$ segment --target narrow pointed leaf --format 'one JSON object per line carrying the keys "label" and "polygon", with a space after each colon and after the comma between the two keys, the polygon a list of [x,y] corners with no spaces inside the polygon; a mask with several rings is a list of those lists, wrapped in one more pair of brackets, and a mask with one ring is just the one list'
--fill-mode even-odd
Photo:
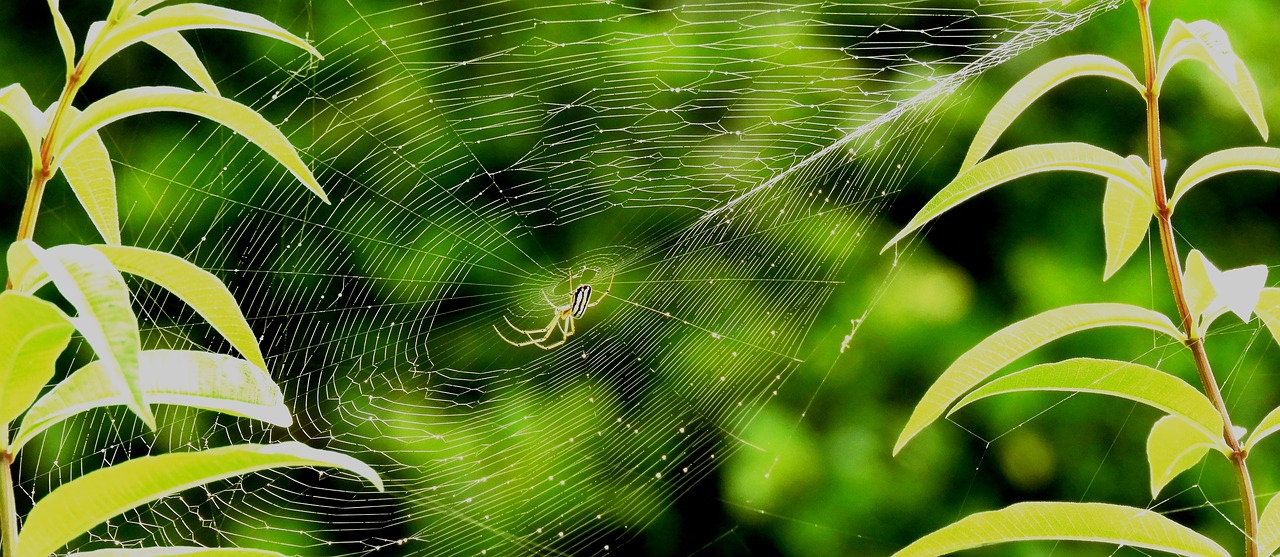
{"label": "narrow pointed leaf", "polygon": [[285,557],[281,554],[273,551],[245,548],[224,548],[184,547],[179,546],[175,547],[153,547],[128,549],[118,548],[105,549],[87,552],[69,554],[68,557]]}
{"label": "narrow pointed leaf", "polygon": [[1151,497],[1156,498],[1162,489],[1175,477],[1200,462],[1209,450],[1217,450],[1225,455],[1229,453],[1229,449],[1220,436],[1208,436],[1201,425],[1196,424],[1180,416],[1170,415],[1162,418],[1154,424],[1148,438],[1146,447],[1150,474]]}
{"label": "narrow pointed leaf", "polygon": [[[142,352],[140,358],[140,373],[144,394],[149,403],[187,406],[260,420],[281,427],[292,425],[292,417],[284,402],[283,394],[267,373],[249,362],[226,355],[197,351],[155,350]],[[36,435],[58,423],[89,409],[126,404],[126,398],[113,388],[108,372],[99,360],[82,367],[39,399],[24,416],[13,442],[15,452]]]}
{"label": "narrow pointed leaf", "polygon": [[46,301],[13,291],[0,292],[0,395],[0,426],[4,427],[29,407],[42,389],[54,375],[56,360],[68,344],[74,328],[60,309]]}
{"label": "narrow pointed leaf", "polygon": [[64,245],[45,250],[30,241],[18,243],[31,253],[62,295],[78,312],[71,322],[97,354],[107,369],[116,389],[127,396],[127,406],[154,430],[155,422],[142,392],[138,368],[138,355],[141,350],[138,324],[132,309],[128,290],[121,275],[101,253],[89,247],[76,245]]}
{"label": "narrow pointed leaf", "polygon": [[1259,299],[1254,311],[1261,319],[1272,334],[1277,343],[1280,343],[1280,289],[1274,288],[1264,288],[1259,294]]}
{"label": "narrow pointed leaf", "polygon": [[[117,245],[121,244],[118,210],[116,182],[110,156],[105,145],[98,132],[94,131],[67,153],[59,168],[63,173],[80,203],[103,238],[109,244]],[[68,110],[67,117],[73,119],[79,115],[79,111],[73,108]]]}
{"label": "narrow pointed leaf", "polygon": [[1259,423],[1252,433],[1247,439],[1244,444],[1245,450],[1252,450],[1260,441],[1274,433],[1280,429],[1280,407],[1277,407],[1268,413]]}
{"label": "narrow pointed leaf", "polygon": [[1272,556],[1280,549],[1280,496],[1273,496],[1268,503],[1261,514],[1259,521],[1257,540],[1262,556]]}
{"label": "narrow pointed leaf", "polygon": [[44,115],[33,103],[26,91],[18,84],[12,84],[0,90],[0,113],[4,113],[16,123],[28,144],[34,165],[39,165],[39,156],[40,144],[43,138],[45,123]]}
{"label": "narrow pointed leaf", "polygon": [[375,472],[365,464],[345,454],[311,448],[300,443],[288,442],[270,445],[236,445],[202,451],[139,457],[89,473],[58,487],[36,503],[29,514],[18,537],[17,557],[46,557],[100,523],[130,509],[180,491],[219,480],[272,468],[302,466],[335,467],[357,474],[382,489],[382,482]]}
{"label": "narrow pointed leaf", "polygon": [[895,456],[908,441],[943,414],[952,403],[1010,363],[1034,349],[1069,334],[1098,327],[1121,326],[1143,328],[1163,333],[1180,341],[1182,336],[1165,315],[1133,305],[1109,303],[1099,303],[1068,306],[1048,311],[1012,324],[989,336],[957,359],[930,387],[917,405],[897,441],[893,451]]}
{"label": "narrow pointed leaf", "polygon": [[6,260],[10,281],[14,290],[22,293],[33,294],[41,286],[48,282],[48,277],[39,266],[38,262],[32,253],[29,245],[21,242],[15,242],[9,246],[6,256]]}
{"label": "narrow pointed leaf", "polygon": [[72,74],[74,68],[75,50],[74,41],[69,27],[59,9],[59,0],[48,0],[48,4],[51,12],[55,28],[55,32],[61,48],[65,65],[65,74],[69,76]]}
{"label": "narrow pointed leaf", "polygon": [[1021,147],[991,157],[959,175],[930,200],[900,232],[889,241],[881,251],[885,251],[906,236],[947,211],[981,193],[1014,179],[1036,173],[1056,170],[1085,172],[1116,180],[1137,192],[1142,192],[1144,180],[1129,162],[1112,152],[1084,143],[1056,143]]}
{"label": "narrow pointed leaf", "polygon": [[1280,149],[1269,147],[1239,147],[1218,151],[1205,156],[1193,163],[1179,178],[1169,203],[1171,209],[1176,208],[1178,202],[1193,187],[1208,179],[1230,172],[1253,170],[1280,172]]}
{"label": "narrow pointed leaf", "polygon": [[140,14],[140,13],[171,0],[135,0],[126,11],[127,14],[132,15]]}
{"label": "narrow pointed leaf", "polygon": [[1006,542],[1041,540],[1064,540],[1106,543],[1164,552],[1191,557],[1228,557],[1227,551],[1210,539],[1151,510],[1101,503],[1027,502],[1013,505],[1000,510],[976,513],[923,537],[896,553],[892,557],[934,557],[968,549]]}
{"label": "narrow pointed leaf", "polygon": [[206,92],[213,95],[220,95],[215,82],[191,45],[179,32],[174,31],[155,35],[149,38],[145,42],[162,53],[176,64]]}
{"label": "narrow pointed leaf", "polygon": [[283,134],[255,111],[234,101],[218,96],[171,87],[139,87],[114,93],[94,103],[68,126],[63,144],[57,152],[76,145],[89,134],[110,123],[135,115],[165,111],[183,112],[210,119],[235,131],[256,144],[279,162],[326,203],[328,199],[310,171]]}
{"label": "narrow pointed leaf", "polygon": [[180,257],[162,252],[127,246],[93,246],[105,255],[120,271],[138,276],[159,285],[177,296],[190,306],[221,334],[250,362],[264,370],[268,369],[255,336],[233,295],[217,277]]}
{"label": "narrow pointed leaf", "polygon": [[1093,76],[1109,77],[1130,85],[1142,95],[1144,88],[1135,77],[1130,69],[1112,58],[1096,55],[1075,55],[1053,60],[1041,66],[1023,78],[1008,91],[990,111],[976,134],[959,171],[960,174],[976,165],[990,150],[998,139],[1017,117],[1037,99],[1059,84],[1076,77]]}
{"label": "narrow pointed leaf", "polygon": [[996,395],[1032,391],[1056,391],[1103,394],[1123,398],[1148,405],[1167,413],[1183,417],[1202,430],[1202,435],[1211,439],[1222,432],[1221,418],[1207,397],[1182,379],[1154,368],[1135,363],[1103,359],[1077,358],[1058,362],[1034,366],[993,380],[972,391],[950,409],[948,416],[973,402]]}
{"label": "narrow pointed leaf", "polygon": [[268,20],[258,15],[200,3],[184,3],[176,5],[162,7],[148,14],[128,17],[105,36],[88,56],[85,65],[84,76],[92,73],[107,59],[131,45],[168,33],[199,29],[219,29],[245,32],[272,38],[297,47],[318,58],[324,59],[310,44]]}
{"label": "narrow pointed leaf", "polygon": [[[1109,279],[1133,254],[1141,244],[1146,235],[1155,212],[1155,207],[1149,179],[1144,179],[1143,186],[1149,193],[1138,192],[1116,179],[1110,178],[1107,183],[1103,204],[1103,223],[1106,257],[1103,281]],[[1150,172],[1140,157],[1131,156],[1127,159],[1144,178],[1149,177]]]}
{"label": "narrow pointed leaf", "polygon": [[1193,249],[1188,254],[1184,265],[1183,278],[1184,291],[1188,308],[1192,316],[1201,316],[1218,296],[1214,286],[1213,276],[1221,272],[1208,261],[1199,250]]}
{"label": "narrow pointed leaf", "polygon": [[1194,60],[1204,63],[1228,86],[1259,131],[1265,142],[1269,133],[1257,87],[1249,71],[1242,61],[1234,52],[1226,33],[1214,23],[1204,20],[1187,23],[1175,19],[1171,25],[1161,49],[1158,65],[1160,71],[1156,83],[1157,92],[1171,68],[1183,60]]}

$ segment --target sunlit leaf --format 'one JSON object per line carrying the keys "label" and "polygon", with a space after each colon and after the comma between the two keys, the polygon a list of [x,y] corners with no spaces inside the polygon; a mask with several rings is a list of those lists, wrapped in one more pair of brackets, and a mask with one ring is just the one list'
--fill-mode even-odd
{"label": "sunlit leaf", "polygon": [[892,238],[881,251],[885,251],[906,236],[947,211],[981,193],[1011,180],[1036,173],[1056,170],[1085,172],[1116,180],[1137,192],[1143,192],[1145,180],[1127,160],[1111,152],[1085,143],[1056,143],[1026,146],[1001,153],[981,162],[958,176],[934,196],[897,235]]}
{"label": "sunlit leaf", "polygon": [[955,401],[1012,361],[1053,340],[1072,333],[1100,327],[1119,326],[1144,328],[1162,333],[1181,342],[1182,336],[1165,315],[1143,308],[1125,304],[1099,303],[1076,305],[1053,309],[1010,325],[991,335],[957,359],[930,387],[917,405],[897,441],[893,451],[895,456],[909,440],[934,421]]}
{"label": "sunlit leaf", "polygon": [[1217,296],[1214,286],[1214,282],[1210,276],[1210,268],[1215,274],[1219,271],[1205,259],[1200,251],[1193,249],[1188,254],[1185,262],[1182,280],[1186,301],[1191,315],[1197,317],[1203,314]]}
{"label": "sunlit leaf", "polygon": [[1103,225],[1106,255],[1106,261],[1103,280],[1107,280],[1131,257],[1141,244],[1146,235],[1155,212],[1154,193],[1150,188],[1150,171],[1140,157],[1131,155],[1127,159],[1145,179],[1143,185],[1146,193],[1138,192],[1113,177],[1108,179],[1103,202]]}
{"label": "sunlit leaf", "polygon": [[39,287],[48,282],[48,277],[40,268],[28,245],[20,242],[15,242],[9,246],[6,256],[6,260],[10,283],[15,291],[32,295]]}
{"label": "sunlit leaf", "polygon": [[1174,19],[1162,45],[1158,66],[1160,73],[1157,77],[1155,89],[1157,93],[1169,71],[1178,63],[1185,60],[1201,61],[1225,82],[1255,125],[1265,142],[1269,133],[1257,87],[1242,60],[1234,53],[1227,34],[1215,24],[1204,20],[1187,23]]}
{"label": "sunlit leaf", "polygon": [[1280,149],[1268,147],[1238,147],[1218,151],[1205,156],[1193,163],[1179,178],[1169,203],[1171,209],[1175,208],[1180,199],[1193,187],[1208,179],[1230,172],[1253,170],[1280,172]]}
{"label": "sunlit leaf", "polygon": [[950,409],[948,416],[973,402],[989,397],[1009,393],[1033,391],[1059,391],[1102,394],[1124,398],[1148,405],[1167,413],[1183,417],[1202,430],[1202,435],[1211,439],[1222,433],[1222,420],[1212,403],[1197,389],[1178,377],[1141,364],[1105,359],[1077,358],[1058,362],[1038,365],[995,379],[972,391]]}
{"label": "sunlit leaf", "polygon": [[0,294],[0,427],[5,427],[28,407],[54,374],[56,360],[69,343],[73,327],[61,310],[49,302],[14,291],[5,291]]}
{"label": "sunlit leaf", "polygon": [[70,554],[66,557],[285,557],[281,554],[272,551],[244,548],[216,548],[194,547],[150,547],[130,549],[115,548]]}
{"label": "sunlit leaf", "polygon": [[135,15],[169,1],[171,0],[136,0],[130,5],[126,11],[127,14],[131,15]]}
{"label": "sunlit leaf", "polygon": [[138,324],[130,303],[129,293],[121,275],[104,255],[89,247],[77,245],[64,245],[45,250],[30,241],[21,241],[18,248],[28,250],[62,295],[78,312],[71,322],[104,363],[117,390],[127,395],[127,407],[136,414],[150,427],[155,428],[155,422],[143,395],[138,368],[138,355],[141,350]]}
{"label": "sunlit leaf", "polygon": [[1188,255],[1183,279],[1188,305],[1192,315],[1201,316],[1198,331],[1203,335],[1215,319],[1228,311],[1237,315],[1243,321],[1247,322],[1251,319],[1254,309],[1258,304],[1267,276],[1267,266],[1255,265],[1221,272],[1197,250],[1192,250]]}
{"label": "sunlit leaf", "polygon": [[99,67],[103,62],[123,49],[158,35],[197,29],[219,29],[245,32],[272,38],[297,47],[318,58],[324,58],[310,44],[268,20],[258,15],[200,3],[183,3],[176,5],[162,7],[146,15],[134,15],[126,17],[103,36],[91,52],[87,51],[84,73],[85,78]]}
{"label": "sunlit leaf", "polygon": [[18,84],[12,84],[0,90],[0,111],[12,119],[18,126],[28,144],[34,165],[39,165],[39,156],[40,144],[43,138],[45,123],[44,115],[33,103],[26,91]]}
{"label": "sunlit leaf", "polygon": [[234,297],[226,287],[217,277],[180,257],[163,252],[128,246],[94,246],[108,258],[120,271],[138,276],[155,283],[174,294],[190,306],[231,343],[250,362],[264,370],[268,369],[255,336]]}
{"label": "sunlit leaf", "polygon": [[[80,203],[103,238],[108,244],[119,245],[121,241],[117,199],[116,181],[109,153],[98,132],[94,131],[68,152],[67,156],[62,160],[59,168],[63,173]],[[65,117],[73,119],[79,115],[79,111],[69,107]]]}
{"label": "sunlit leaf", "polygon": [[47,557],[91,528],[125,511],[180,491],[222,479],[272,468],[300,466],[335,467],[357,474],[382,489],[382,481],[369,466],[347,455],[313,448],[294,442],[267,445],[236,445],[203,451],[138,457],[91,472],[61,485],[36,503],[28,515],[18,538],[17,557]]}
{"label": "sunlit leaf", "polygon": [[1259,423],[1253,432],[1244,443],[1245,450],[1252,450],[1260,441],[1274,433],[1280,429],[1280,406],[1270,411]]}
{"label": "sunlit leaf", "polygon": [[59,6],[60,0],[48,0],[48,4],[50,9],[54,24],[55,32],[59,42],[63,56],[65,65],[65,75],[70,76],[74,69],[75,50],[74,41],[69,27],[60,11]]}
{"label": "sunlit leaf", "polygon": [[89,134],[110,123],[135,115],[166,111],[189,113],[215,121],[239,133],[260,147],[284,166],[305,185],[328,204],[328,199],[310,171],[283,134],[255,111],[237,102],[218,96],[171,87],[139,87],[114,93],[92,104],[68,126],[63,144],[59,150],[74,146]]}
{"label": "sunlit leaf", "polygon": [[1258,302],[1254,310],[1267,327],[1272,334],[1277,343],[1280,343],[1280,289],[1274,288],[1264,288],[1259,294]]}
{"label": "sunlit leaf", "polygon": [[170,32],[155,35],[149,38],[145,42],[162,53],[176,64],[205,91],[210,94],[219,95],[217,87],[211,75],[189,42],[179,32]]}
{"label": "sunlit leaf", "polygon": [[1017,117],[1037,99],[1059,84],[1076,77],[1097,76],[1114,78],[1135,88],[1142,95],[1144,87],[1135,77],[1130,69],[1112,58],[1096,55],[1075,55],[1053,60],[1041,66],[1020,80],[999,100],[985,118],[974,139],[959,170],[960,174],[972,167],[988,153],[998,139]]}
{"label": "sunlit leaf", "polygon": [[1268,503],[1261,514],[1258,525],[1257,542],[1262,556],[1270,556],[1280,549],[1280,496],[1273,496]]}
{"label": "sunlit leaf", "polygon": [[892,557],[932,557],[999,543],[1036,540],[1067,540],[1105,543],[1196,557],[1228,557],[1227,551],[1210,539],[1151,510],[1101,503],[1027,502],[1013,505],[1000,510],[976,513],[923,537],[896,553]]}
{"label": "sunlit leaf", "polygon": [[[260,420],[277,426],[286,427],[292,424],[292,417],[284,402],[283,394],[267,373],[249,362],[226,355],[198,351],[155,350],[142,352],[140,356],[140,375],[146,400],[152,404],[168,404],[192,407]],[[44,430],[79,413],[95,408],[125,404],[125,397],[114,389],[107,371],[99,360],[82,367],[39,399],[24,416],[13,442],[15,452],[25,443]]]}
{"label": "sunlit leaf", "polygon": [[1168,415],[1155,422],[1148,437],[1146,448],[1150,473],[1150,483],[1152,498],[1157,497],[1160,491],[1175,477],[1200,462],[1209,450],[1217,450],[1227,455],[1230,451],[1223,440],[1220,432],[1215,436],[1207,435],[1202,426],[1194,423],[1180,416]]}

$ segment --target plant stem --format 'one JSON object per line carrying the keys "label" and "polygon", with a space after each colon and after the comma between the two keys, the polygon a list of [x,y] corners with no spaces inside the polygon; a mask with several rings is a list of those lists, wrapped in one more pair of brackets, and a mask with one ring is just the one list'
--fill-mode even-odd
{"label": "plant stem", "polygon": [[1186,337],[1186,343],[1193,356],[1199,376],[1207,396],[1219,413],[1223,421],[1223,439],[1232,452],[1230,458],[1235,471],[1242,504],[1247,557],[1258,557],[1257,530],[1257,511],[1253,488],[1246,462],[1247,453],[1241,446],[1232,426],[1232,422],[1218,386],[1205,350],[1203,338],[1199,336],[1194,315],[1190,311],[1180,270],[1179,257],[1171,223],[1172,211],[1168,204],[1163,177],[1163,166],[1157,84],[1157,64],[1149,13],[1150,0],[1135,0],[1142,36],[1145,78],[1145,92],[1147,121],[1148,155],[1162,252],[1172,291]]}
{"label": "plant stem", "polygon": [[58,129],[80,86],[83,67],[83,60],[68,77],[54,113],[41,144],[39,154],[40,166],[33,169],[31,182],[29,186],[17,234],[17,241],[28,240],[33,237],[37,216],[45,185],[52,176],[53,149]]}
{"label": "plant stem", "polygon": [[8,450],[8,425],[0,425],[0,455],[0,546],[2,550],[0,554],[4,557],[15,557],[17,553],[17,540],[18,530],[16,501],[14,495],[14,485],[11,467],[15,456]]}

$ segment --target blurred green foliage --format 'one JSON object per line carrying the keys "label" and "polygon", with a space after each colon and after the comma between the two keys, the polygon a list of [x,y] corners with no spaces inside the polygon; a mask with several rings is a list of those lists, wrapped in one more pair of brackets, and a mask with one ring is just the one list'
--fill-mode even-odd
{"label": "blurred green foliage", "polygon": [[[1157,508],[1227,544],[1239,537],[1225,516],[1238,512],[1230,467],[1214,459],[1173,481],[1170,500],[1150,501],[1143,450],[1154,412],[1122,401],[1080,396],[1053,405],[1055,395],[1018,395],[982,402],[929,429],[895,460],[889,451],[910,410],[933,378],[963,351],[1001,326],[1055,306],[1094,301],[1123,301],[1170,311],[1162,268],[1146,246],[1112,280],[1102,283],[1103,251],[1100,208],[1104,183],[1098,177],[1056,174],[1023,179],[949,213],[884,284],[894,258],[865,255],[847,263],[844,284],[817,317],[801,366],[740,437],[763,450],[742,449],[680,497],[655,489],[641,494],[670,504],[622,553],[653,555],[885,555],[960,516],[1028,499],[1102,501]],[[1127,4],[990,71],[954,95],[905,189],[867,244],[877,246],[954,175],[973,134],[993,102],[1020,77],[1051,58],[1080,53],[1107,54],[1137,69],[1141,62],[1134,8]],[[168,170],[191,172],[182,162],[205,164],[190,119],[151,119],[106,129],[104,136],[117,159],[125,230],[163,230],[149,241],[200,251],[202,224],[217,219],[218,204],[200,204]],[[1223,268],[1280,260],[1279,178],[1271,174],[1238,174],[1214,180],[1188,198],[1175,224],[1182,245],[1199,247]],[[1123,154],[1145,152],[1141,98],[1113,82],[1085,78],[1058,88],[1024,113],[996,148],[1054,141],[1087,141]],[[1164,90],[1162,109],[1168,176],[1175,176],[1200,155],[1225,147],[1257,144],[1256,134],[1224,87],[1189,65],[1175,70]],[[1280,7],[1270,0],[1156,0],[1153,9],[1158,37],[1172,18],[1213,20],[1224,28],[1252,72],[1271,116],[1280,115],[1274,33]],[[0,84],[20,81],[41,105],[54,101],[62,72],[48,17],[41,2],[0,2],[0,59],[24,63],[0,63]],[[1209,345],[1236,421],[1252,425],[1280,399],[1272,341],[1249,324],[1214,335]],[[263,99],[267,87],[254,81],[274,66],[262,57],[270,42],[201,32],[195,41],[228,96]],[[1025,359],[1027,363],[1084,355],[1133,359],[1194,377],[1185,355],[1154,350],[1148,334],[1108,332],[1071,337]],[[385,424],[411,431],[448,428],[414,406],[414,389],[385,393],[379,403],[351,395],[384,421],[302,425],[365,437],[380,451],[402,451]],[[360,299],[411,297],[397,277],[411,277],[428,257],[387,260],[376,239],[353,247],[353,269],[370,279],[343,294]],[[135,49],[100,72],[84,93],[87,101],[125,86],[185,83],[185,77],[150,51]],[[13,237],[27,179],[26,152],[17,130],[0,125],[0,237]],[[217,2],[260,14],[290,29],[311,28],[317,37],[351,33],[348,22],[333,19],[328,2]],[[268,261],[277,269],[340,267],[315,259],[335,256],[279,248],[315,238],[266,227],[255,245],[217,246],[248,261]],[[86,238],[93,230],[65,189],[54,186],[47,195],[38,240],[47,245]],[[608,391],[592,387],[609,379],[584,378],[554,395],[530,383],[528,404],[543,404],[542,417],[611,414],[572,403]],[[304,555],[322,555],[326,533],[274,532],[249,519],[221,526],[226,535],[264,538],[277,534]],[[213,441],[194,438],[222,429],[187,420],[160,435],[163,448]],[[584,230],[600,221],[565,227],[561,256],[599,248]],[[497,165],[529,150],[518,135],[478,154]],[[100,13],[92,1],[63,4],[76,36]],[[1280,490],[1280,467],[1257,466],[1254,481],[1264,496]],[[1052,550],[1044,544],[1024,544],[974,552],[981,555],[1044,555]],[[76,456],[50,456],[53,470],[26,470],[42,489],[59,478],[58,467]],[[356,144],[325,163],[337,167],[353,164],[378,145]],[[311,303],[335,299],[328,283],[279,282],[312,293]],[[322,332],[366,330],[382,326],[373,314]],[[473,347],[489,340],[491,328],[459,332],[458,343]],[[1110,547],[1064,546],[1055,551],[1073,555],[1111,555]],[[385,347],[415,343],[391,328],[378,337]],[[161,312],[149,316],[159,336],[178,318]],[[428,223],[407,221],[403,237],[421,237]],[[179,214],[184,224],[165,229],[149,223]],[[1254,462],[1275,462],[1280,450],[1268,447]],[[57,430],[70,437],[89,425],[69,424]],[[506,356],[487,354],[491,366],[511,365]],[[198,332],[179,334],[177,341],[203,342]],[[853,327],[857,330],[843,354],[836,349]],[[216,541],[216,533],[185,534]],[[641,518],[612,516],[621,525]],[[427,496],[410,505],[436,504]],[[212,168],[234,161],[208,160]],[[509,407],[512,424],[521,408]]]}

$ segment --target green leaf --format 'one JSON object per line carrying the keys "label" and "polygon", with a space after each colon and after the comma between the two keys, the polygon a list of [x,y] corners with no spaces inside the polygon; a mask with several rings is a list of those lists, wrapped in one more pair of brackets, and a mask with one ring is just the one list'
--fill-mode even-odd
{"label": "green leaf", "polygon": [[897,454],[907,442],[939,417],[956,400],[1011,362],[1046,343],[1072,333],[1100,327],[1117,326],[1138,327],[1160,332],[1180,341],[1183,337],[1166,316],[1157,312],[1132,305],[1110,303],[1099,303],[1068,306],[1047,311],[1008,326],[989,336],[957,359],[930,387],[917,405],[897,441],[893,453]]}
{"label": "green leaf", "polygon": [[30,241],[18,242],[20,249],[28,250],[62,295],[78,312],[71,322],[103,361],[116,388],[127,396],[127,406],[154,430],[155,422],[142,392],[138,366],[138,355],[141,350],[138,324],[132,309],[128,291],[121,275],[101,253],[89,247],[77,245],[64,245],[45,250]]}
{"label": "green leaf", "polygon": [[1257,539],[1261,556],[1270,556],[1280,549],[1280,497],[1273,496],[1264,509],[1259,520]]}
{"label": "green leaf", "polygon": [[1146,235],[1155,212],[1154,193],[1150,188],[1150,170],[1140,157],[1132,155],[1126,159],[1146,179],[1143,185],[1148,189],[1147,193],[1138,192],[1126,186],[1123,182],[1113,178],[1108,179],[1103,202],[1103,224],[1106,254],[1106,261],[1103,280],[1109,279],[1133,254],[1141,244]]}
{"label": "green leaf", "polygon": [[169,1],[170,0],[135,0],[128,8],[126,13],[130,15],[135,15]]}
{"label": "green leaf", "polygon": [[1187,258],[1183,279],[1189,310],[1198,318],[1197,331],[1202,337],[1215,319],[1228,311],[1236,314],[1242,321],[1247,322],[1251,319],[1254,308],[1258,305],[1267,275],[1267,268],[1262,264],[1225,271],[1220,271],[1197,250],[1192,249]]}
{"label": "green leaf", "polygon": [[270,445],[237,445],[194,452],[139,457],[83,475],[58,487],[36,503],[27,517],[18,539],[17,557],[46,557],[98,524],[130,509],[183,490],[227,478],[273,468],[297,466],[335,467],[360,475],[382,491],[382,481],[371,468],[350,456],[330,451],[314,449],[300,443],[288,442]]}
{"label": "green leaf", "polygon": [[1099,542],[1198,557],[1228,557],[1226,550],[1208,538],[1151,510],[1101,503],[1028,502],[1015,504],[1000,510],[976,513],[930,534],[895,553],[893,557],[933,557],[967,549],[1008,542],[1038,540],[1065,540]]}
{"label": "green leaf", "polygon": [[297,47],[318,58],[323,59],[320,53],[304,40],[292,34],[268,20],[258,15],[200,3],[185,3],[160,8],[146,15],[127,17],[98,40],[95,48],[87,49],[82,75],[84,80],[105,61],[127,47],[160,35],[188,30],[205,29],[219,29],[245,32],[272,38]]}
{"label": "green leaf", "polygon": [[1221,434],[1223,427],[1221,417],[1206,396],[1182,379],[1154,368],[1135,363],[1105,359],[1077,358],[1058,362],[1038,365],[995,379],[971,392],[953,406],[947,414],[948,416],[971,403],[989,397],[1009,393],[1033,391],[1060,391],[1101,394],[1119,397],[1148,405],[1167,413],[1183,417],[1202,430],[1203,435],[1211,439]]}
{"label": "green leaf", "polygon": [[68,557],[285,557],[279,553],[265,550],[244,548],[216,548],[194,547],[149,547],[145,548],[124,549],[116,548],[69,554]]}
{"label": "green leaf", "polygon": [[1214,23],[1203,20],[1188,24],[1176,19],[1172,23],[1163,43],[1157,66],[1160,72],[1156,80],[1157,95],[1168,72],[1178,63],[1185,60],[1195,60],[1205,64],[1226,83],[1260,133],[1265,142],[1268,137],[1268,129],[1257,87],[1242,60],[1234,53],[1227,34]]}
{"label": "green leaf", "polygon": [[1041,66],[1023,78],[1002,97],[987,115],[977,132],[958,173],[963,173],[978,163],[990,150],[998,139],[1017,117],[1037,99],[1059,84],[1076,77],[1097,76],[1114,78],[1135,88],[1140,94],[1144,94],[1144,87],[1135,77],[1130,69],[1112,58],[1096,55],[1075,55],[1053,60]]}
{"label": "green leaf", "polygon": [[40,146],[46,126],[44,114],[35,106],[26,91],[18,84],[12,84],[0,90],[0,112],[8,116],[16,123],[27,142],[34,166],[38,166],[40,162],[39,156]]}
{"label": "green leaf", "polygon": [[256,144],[279,162],[326,203],[328,199],[310,171],[284,135],[255,111],[237,102],[218,96],[171,87],[138,87],[114,93],[92,104],[68,126],[64,140],[55,153],[73,147],[91,133],[112,122],[135,115],[165,111],[183,112],[207,118],[230,128]]}
{"label": "green leaf", "polygon": [[1150,483],[1152,498],[1156,498],[1161,490],[1175,477],[1201,461],[1206,453],[1212,449],[1220,451],[1226,456],[1231,451],[1220,436],[1207,435],[1202,426],[1180,416],[1170,415],[1162,418],[1153,425],[1147,441],[1147,452],[1150,474]]}
{"label": "green leaf", "polygon": [[180,257],[162,252],[127,246],[100,246],[93,247],[104,254],[120,271],[132,274],[153,282],[171,292],[190,306],[235,347],[249,361],[263,370],[268,369],[255,336],[233,295],[217,277]]}
{"label": "green leaf", "polygon": [[8,247],[6,259],[10,282],[14,290],[31,295],[40,287],[48,282],[48,276],[40,269],[38,263],[32,254],[28,245],[20,242],[15,242]]}
{"label": "green leaf", "polygon": [[[249,362],[225,355],[198,351],[155,350],[142,352],[140,356],[140,373],[144,393],[148,403],[179,405],[215,411],[259,420],[281,427],[292,425],[292,418],[280,390],[267,373]],[[126,400],[112,385],[109,374],[100,360],[82,367],[38,400],[24,416],[13,442],[15,452],[42,431],[79,413],[95,408],[125,404]]]}
{"label": "green leaf", "polygon": [[1280,149],[1268,147],[1238,147],[1218,151],[1205,156],[1193,163],[1179,178],[1169,203],[1170,209],[1176,208],[1178,202],[1191,188],[1208,179],[1230,172],[1253,170],[1280,172]]}
{"label": "green leaf", "polygon": [[46,383],[53,377],[57,358],[69,343],[73,327],[65,315],[55,305],[31,296],[13,291],[4,291],[0,296],[0,427],[5,427],[30,406]]}
{"label": "green leaf", "polygon": [[1244,449],[1247,451],[1251,450],[1262,440],[1280,429],[1280,407],[1277,407],[1268,413],[1259,423],[1244,443]]}
{"label": "green leaf", "polygon": [[[117,245],[121,243],[117,201],[116,181],[109,153],[98,132],[94,131],[68,152],[60,167],[77,198],[104,239],[109,244]],[[66,114],[67,118],[74,119],[79,115],[79,111],[70,107]]]}
{"label": "green leaf", "polygon": [[75,51],[74,40],[68,25],[60,11],[59,6],[60,0],[48,0],[48,3],[54,23],[56,35],[60,45],[64,59],[65,67],[65,75],[70,76],[74,70],[75,64],[74,60],[75,56]]}
{"label": "green leaf", "polygon": [[146,43],[159,51],[174,62],[206,92],[213,95],[220,94],[213,79],[193,48],[187,40],[178,32],[170,32],[155,35],[145,40]]}
{"label": "green leaf", "polygon": [[980,163],[959,175],[930,200],[900,232],[889,241],[881,251],[882,253],[906,236],[957,205],[979,194],[1011,180],[1039,172],[1061,170],[1085,172],[1116,180],[1138,192],[1143,192],[1145,180],[1127,160],[1111,152],[1085,143],[1056,143],[1020,147],[997,155]]}
{"label": "green leaf", "polygon": [[1258,302],[1254,310],[1271,332],[1275,340],[1280,344],[1280,289],[1274,288],[1264,288],[1259,294]]}

